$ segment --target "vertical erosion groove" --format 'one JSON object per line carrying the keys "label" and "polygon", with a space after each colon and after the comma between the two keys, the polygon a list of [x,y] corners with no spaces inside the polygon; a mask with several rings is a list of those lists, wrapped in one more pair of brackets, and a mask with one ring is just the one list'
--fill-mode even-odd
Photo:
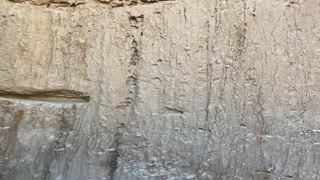
{"label": "vertical erosion groove", "polygon": [[[143,34],[143,30],[142,30],[144,15],[134,16],[130,14],[128,18],[128,21],[131,27],[130,39],[129,43],[131,43],[131,55],[128,61],[128,68],[127,70],[128,74],[126,83],[128,88],[127,91],[127,96],[125,100],[125,104],[127,108],[126,115],[126,123],[131,124],[136,121],[137,117],[136,116],[136,110],[135,110],[137,103],[139,95],[139,73],[141,60],[140,51],[139,49],[141,45],[141,39],[140,39]],[[117,131],[113,147],[114,151],[112,151],[109,159],[107,160],[110,164],[111,168],[108,176],[112,179],[122,178],[117,176],[117,171],[119,167],[118,163],[120,158],[125,155],[121,155],[121,139],[124,132],[130,129],[130,131],[134,131],[134,130],[122,123],[121,124]],[[121,171],[119,175],[120,177]]]}
{"label": "vertical erosion groove", "polygon": [[14,151],[17,139],[19,125],[22,119],[24,112],[23,110],[19,110],[14,114],[14,118],[10,127],[8,134],[3,142],[5,145],[4,153],[3,151],[1,154],[5,154],[4,155],[5,158],[9,158],[9,157]]}
{"label": "vertical erosion groove", "polygon": [[213,70],[212,66],[210,52],[210,23],[208,19],[207,26],[207,34],[206,45],[207,57],[207,61],[206,65],[207,65],[206,69],[207,83],[207,90],[206,99],[205,116],[205,130],[208,130],[209,126],[209,110],[210,102],[212,87],[212,81],[211,83]]}
{"label": "vertical erosion groove", "polygon": [[110,156],[108,157],[107,162],[110,167],[110,170],[109,175],[110,179],[114,179],[116,171],[118,168],[118,159],[120,156],[120,149],[119,147],[123,129],[125,126],[124,124],[120,124],[119,129],[118,127],[117,132],[115,136],[115,140],[113,146],[112,144],[112,148],[110,152]]}
{"label": "vertical erosion groove", "polygon": [[139,78],[140,62],[141,60],[139,48],[140,46],[138,37],[141,36],[144,16],[142,15],[138,16],[134,16],[130,15],[128,19],[130,24],[132,28],[132,33],[131,38],[132,36],[131,47],[132,52],[131,57],[129,62],[129,66],[128,73],[129,71],[129,76],[127,80],[128,90],[127,100],[127,104],[129,107],[129,114],[128,118],[132,120],[133,113],[135,113],[135,107],[136,105],[139,92]]}

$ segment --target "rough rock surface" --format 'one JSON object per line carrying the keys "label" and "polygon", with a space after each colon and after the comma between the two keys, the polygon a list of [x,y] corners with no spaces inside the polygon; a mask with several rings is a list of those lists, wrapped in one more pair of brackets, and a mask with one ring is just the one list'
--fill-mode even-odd
{"label": "rough rock surface", "polygon": [[198,179],[202,180],[221,179],[288,179],[307,180],[320,179],[320,1],[316,0],[177,0],[173,1],[135,0],[0,0],[0,180],[82,180],[119,179],[123,180],[146,179]]}

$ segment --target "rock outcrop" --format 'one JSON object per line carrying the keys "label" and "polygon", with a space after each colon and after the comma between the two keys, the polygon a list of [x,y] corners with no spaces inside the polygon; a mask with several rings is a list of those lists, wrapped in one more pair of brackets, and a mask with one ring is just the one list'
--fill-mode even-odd
{"label": "rock outcrop", "polygon": [[0,179],[9,180],[86,180],[117,179],[121,180],[148,179],[198,179],[202,180],[225,179],[287,179],[312,180],[320,179],[320,71],[320,1],[314,0],[153,0],[0,0]]}

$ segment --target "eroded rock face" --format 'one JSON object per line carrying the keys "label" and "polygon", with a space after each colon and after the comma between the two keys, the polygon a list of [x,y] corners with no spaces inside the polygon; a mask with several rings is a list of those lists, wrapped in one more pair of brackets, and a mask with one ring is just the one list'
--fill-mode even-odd
{"label": "eroded rock face", "polygon": [[318,0],[298,1],[272,0],[221,1],[203,0],[148,1],[80,0],[12,0],[1,0],[0,8],[0,179],[78,179],[204,179],[319,179],[320,155],[320,115],[319,111],[320,99],[320,39],[320,6]]}

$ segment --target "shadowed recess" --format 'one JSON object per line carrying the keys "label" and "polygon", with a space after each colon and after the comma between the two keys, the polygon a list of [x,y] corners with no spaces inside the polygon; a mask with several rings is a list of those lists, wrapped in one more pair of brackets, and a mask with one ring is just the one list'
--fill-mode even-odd
{"label": "shadowed recess", "polygon": [[71,90],[59,89],[46,90],[42,90],[30,88],[0,88],[0,98],[1,98],[9,100],[30,101],[38,101],[50,103],[85,103],[90,101],[90,96],[85,94],[86,93]]}

